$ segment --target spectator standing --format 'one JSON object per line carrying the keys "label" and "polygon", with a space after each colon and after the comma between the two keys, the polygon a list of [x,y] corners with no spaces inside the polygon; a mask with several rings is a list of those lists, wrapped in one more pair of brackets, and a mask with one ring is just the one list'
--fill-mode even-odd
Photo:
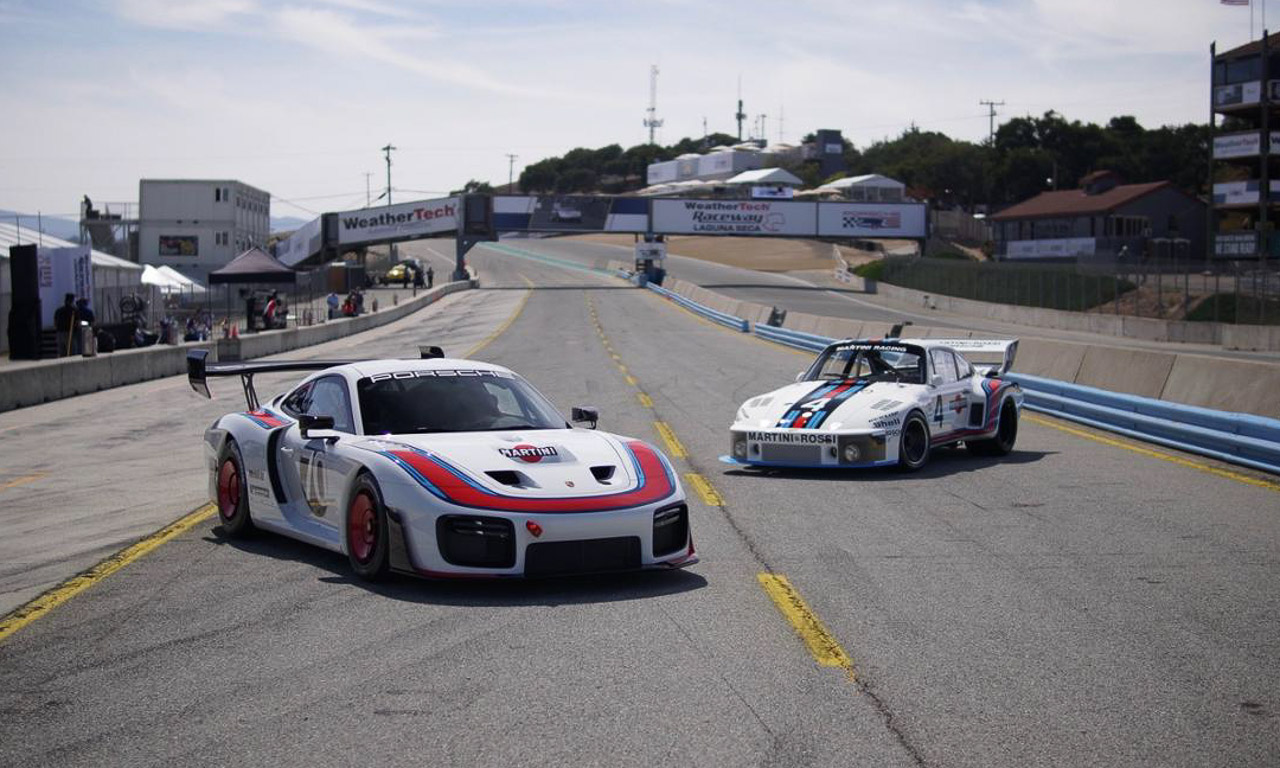
{"label": "spectator standing", "polygon": [[341,301],[336,292],[331,291],[326,300],[328,308],[328,318],[331,319],[338,317],[340,309]]}
{"label": "spectator standing", "polygon": [[426,272],[427,280],[427,287],[428,289],[432,288],[434,279],[434,271],[433,267],[429,265]]}
{"label": "spectator standing", "polygon": [[72,342],[76,325],[75,293],[65,293],[63,305],[54,312],[54,320],[57,342],[57,356],[61,357],[71,354]]}

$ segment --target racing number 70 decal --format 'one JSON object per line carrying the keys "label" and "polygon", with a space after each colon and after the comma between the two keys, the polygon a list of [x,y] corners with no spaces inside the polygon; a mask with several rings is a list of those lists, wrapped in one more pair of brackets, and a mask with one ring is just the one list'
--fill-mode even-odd
{"label": "racing number 70 decal", "polygon": [[324,468],[322,460],[322,455],[319,451],[303,449],[299,461],[300,478],[305,499],[315,515],[323,517],[327,511],[325,488]]}

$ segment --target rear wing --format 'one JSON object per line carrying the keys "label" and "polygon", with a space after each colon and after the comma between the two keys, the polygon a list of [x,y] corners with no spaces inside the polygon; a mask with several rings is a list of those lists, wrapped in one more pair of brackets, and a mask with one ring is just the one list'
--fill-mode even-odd
{"label": "rear wing", "polygon": [[960,339],[931,339],[927,340],[930,345],[945,345],[960,353],[977,366],[986,366],[989,375],[1003,375],[1011,369],[1017,352],[1018,339],[1006,340]]}
{"label": "rear wing", "polygon": [[208,350],[192,349],[187,354],[187,374],[189,383],[194,391],[208,398],[212,399],[206,378],[213,376],[240,376],[248,410],[258,410],[259,404],[252,378],[257,373],[267,373],[321,370],[360,361],[356,360],[316,360],[241,362],[207,362]]}
{"label": "rear wing", "polygon": [[[257,373],[267,373],[322,370],[337,366],[368,361],[359,359],[345,360],[301,360],[246,362],[207,362],[209,351],[202,349],[192,349],[187,354],[187,372],[189,384],[195,392],[212,399],[207,380],[211,376],[240,376],[248,410],[258,410],[259,404],[252,377]],[[444,358],[444,353],[440,346],[419,346],[420,359]]]}

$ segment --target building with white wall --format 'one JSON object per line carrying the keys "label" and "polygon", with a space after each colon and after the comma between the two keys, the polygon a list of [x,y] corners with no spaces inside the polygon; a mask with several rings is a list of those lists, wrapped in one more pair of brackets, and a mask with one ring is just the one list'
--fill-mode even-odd
{"label": "building with white wall", "polygon": [[142,179],[140,183],[138,236],[138,259],[142,264],[167,265],[203,283],[209,272],[222,266],[253,246],[266,250],[270,227],[270,194],[236,180],[176,180]]}

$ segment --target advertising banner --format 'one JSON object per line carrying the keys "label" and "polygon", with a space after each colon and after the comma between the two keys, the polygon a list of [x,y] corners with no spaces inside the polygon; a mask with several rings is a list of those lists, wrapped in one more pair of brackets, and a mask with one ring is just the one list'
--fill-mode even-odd
{"label": "advertising banner", "polygon": [[198,236],[188,235],[160,235],[158,239],[158,256],[195,257],[199,255]]}
{"label": "advertising banner", "polygon": [[864,203],[824,202],[819,205],[817,235],[827,237],[908,238],[921,239],[926,237],[927,218],[925,205],[921,203]]}
{"label": "advertising banner", "polygon": [[494,196],[493,203],[495,229],[501,232],[519,231],[548,232],[594,231],[642,233],[648,230],[648,200],[643,198],[569,195],[545,195],[541,196]]}
{"label": "advertising banner", "polygon": [[1213,91],[1214,105],[1220,107],[1241,106],[1258,104],[1261,98],[1262,86],[1261,81],[1248,82],[1214,87]]}
{"label": "advertising banner", "polygon": [[1233,134],[1223,135],[1214,137],[1213,146],[1213,158],[1218,159],[1257,156],[1261,151],[1261,133],[1253,132],[1254,133]]}
{"label": "advertising banner", "polygon": [[667,249],[665,242],[639,242],[635,244],[635,258],[636,262],[649,261],[661,262],[665,260]]}
{"label": "advertising banner", "polygon": [[41,319],[43,327],[53,327],[55,311],[63,304],[65,294],[71,293],[80,298],[93,299],[94,295],[92,259],[89,245],[61,248],[40,247],[37,252],[37,267],[41,308]]}
{"label": "advertising banner", "polygon": [[752,195],[753,199],[777,199],[788,200],[793,198],[794,190],[790,187],[782,185],[773,185],[771,186],[758,186],[752,187]]}
{"label": "advertising banner", "polygon": [[318,218],[301,226],[288,239],[277,242],[275,255],[277,259],[287,266],[293,266],[320,252],[323,248],[322,235],[322,218]]}
{"label": "advertising banner", "polygon": [[1096,238],[1067,238],[1035,240],[1009,241],[1006,245],[1005,259],[1074,258],[1080,256],[1092,256],[1096,250]]}
{"label": "advertising banner", "polygon": [[456,230],[458,226],[458,198],[451,197],[438,199],[417,201],[387,206],[366,208],[337,213],[338,243],[345,246],[382,242],[402,238],[422,237]]}
{"label": "advertising banner", "polygon": [[661,199],[653,201],[653,231],[660,233],[787,236],[813,236],[816,230],[817,203],[808,202],[778,202],[770,201]]}
{"label": "advertising banner", "polygon": [[678,180],[678,162],[673,160],[673,161],[660,162],[651,164],[647,167],[647,184],[654,185],[673,182]]}
{"label": "advertising banner", "polygon": [[1224,259],[1248,259],[1257,258],[1259,241],[1257,232],[1244,231],[1244,232],[1223,233],[1217,234],[1214,243],[1214,257]]}

